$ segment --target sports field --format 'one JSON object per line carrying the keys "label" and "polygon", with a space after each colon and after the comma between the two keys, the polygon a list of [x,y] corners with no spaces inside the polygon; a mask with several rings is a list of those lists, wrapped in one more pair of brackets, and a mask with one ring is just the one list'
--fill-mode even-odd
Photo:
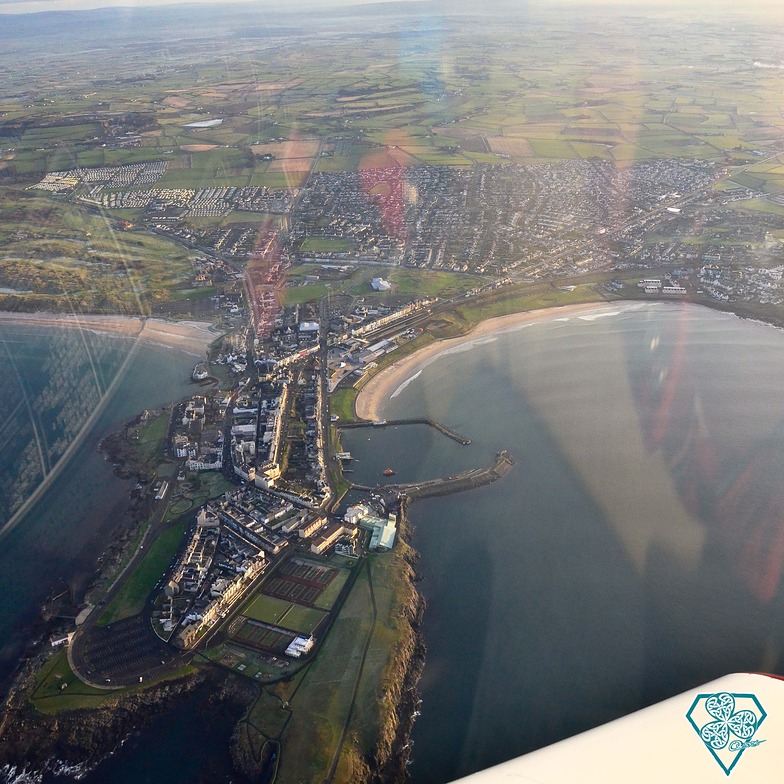
{"label": "sports field", "polygon": [[274,624],[280,620],[290,608],[292,603],[261,594],[257,594],[243,610],[243,615],[252,619]]}
{"label": "sports field", "polygon": [[349,571],[329,567],[302,559],[290,559],[278,571],[265,585],[265,594],[283,601],[305,605],[328,611],[332,608],[348,578]]}
{"label": "sports field", "polygon": [[237,642],[257,649],[275,653],[283,653],[296,636],[286,632],[247,618],[242,617],[233,624],[230,633],[230,637]]}
{"label": "sports field", "polygon": [[244,610],[243,614],[246,618],[281,627],[300,634],[310,635],[324,618],[326,614],[322,611],[264,594],[258,594]]}

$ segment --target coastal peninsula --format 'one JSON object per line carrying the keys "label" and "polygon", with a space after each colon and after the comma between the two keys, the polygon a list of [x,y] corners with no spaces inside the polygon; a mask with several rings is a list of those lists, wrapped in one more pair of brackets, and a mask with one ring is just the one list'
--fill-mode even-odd
{"label": "coastal peninsula", "polygon": [[[556,393],[579,388],[583,378],[564,374],[560,388],[547,386],[553,366],[473,390],[475,410],[400,410],[424,369],[454,352],[453,371],[515,339],[505,335],[546,320],[563,320],[565,331],[655,302],[674,312],[694,303],[773,324],[784,325],[784,158],[778,28],[768,16],[721,8],[706,21],[689,11],[531,7],[474,10],[434,7],[423,25],[419,4],[379,3],[309,11],[209,5],[4,16],[3,94],[0,98],[0,297],[2,436],[0,440],[0,686],[10,684],[0,728],[0,780],[52,772],[121,779],[108,755],[140,762],[157,742],[182,779],[242,777],[267,784],[400,782],[408,775],[427,620],[412,543],[414,519],[452,504],[447,494],[485,488],[459,497],[441,531],[465,525],[463,542],[443,536],[429,556],[462,579],[448,599],[466,612],[450,618],[466,656],[448,673],[454,731],[430,780],[451,778],[475,747],[466,740],[479,724],[497,733],[499,749],[516,748],[501,709],[473,719],[486,693],[505,703],[482,664],[510,670],[535,708],[572,704],[574,717],[532,722],[531,743],[548,741],[541,727],[575,732],[589,723],[584,681],[556,698],[548,692],[583,669],[583,639],[568,648],[547,636],[555,618],[592,640],[593,630],[620,617],[614,654],[643,648],[642,613],[622,618],[598,603],[593,626],[579,626],[582,605],[607,573],[617,580],[605,593],[620,604],[663,573],[679,597],[701,594],[679,570],[724,546],[737,519],[749,525],[736,561],[757,572],[751,590],[772,599],[776,566],[752,549],[766,539],[745,518],[744,472],[707,447],[702,408],[673,435],[665,430],[672,409],[658,408],[655,429],[639,424],[637,407],[671,400],[689,362],[672,363],[658,334],[636,347],[636,361],[656,357],[649,376],[630,378],[621,348],[595,354],[616,406],[594,415],[588,407],[547,408]],[[523,508],[552,475],[569,491],[513,519],[506,508],[468,518],[473,502],[527,486],[508,508]],[[518,596],[537,598],[536,617],[510,623],[486,651],[484,631],[508,621],[487,609]],[[607,686],[594,700],[609,716],[633,690],[609,680],[622,670],[596,659],[593,681]],[[507,428],[491,441],[489,392],[517,389],[531,393],[501,421]],[[432,477],[403,448],[388,460],[383,445],[410,435],[431,447]],[[598,576],[577,560],[573,540],[614,557]],[[739,508],[704,525],[699,517],[730,485]],[[540,639],[559,679],[527,678]],[[534,579],[542,541],[560,542],[539,584]],[[499,542],[516,555],[511,568],[492,561]],[[134,758],[126,739],[136,731],[144,736]],[[706,471],[688,475],[692,449]],[[54,335],[23,346],[17,337]],[[181,733],[166,737],[164,715]]]}

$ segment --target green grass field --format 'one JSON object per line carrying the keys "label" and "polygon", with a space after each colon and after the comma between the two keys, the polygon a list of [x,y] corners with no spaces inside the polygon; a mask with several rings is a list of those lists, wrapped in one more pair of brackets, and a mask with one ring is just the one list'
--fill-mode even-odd
{"label": "green grass field", "polygon": [[315,630],[318,625],[327,615],[318,609],[296,604],[292,604],[288,612],[286,613],[281,622],[284,627],[305,635],[309,635]]}
{"label": "green grass field", "polygon": [[167,411],[152,419],[139,429],[138,434],[138,439],[135,443],[135,447],[142,458],[149,464],[156,462],[163,454],[163,447],[167,432],[170,416]]}
{"label": "green grass field", "polygon": [[319,300],[328,294],[330,289],[324,283],[318,283],[302,286],[290,286],[285,289],[285,297],[284,301],[285,305],[289,305],[302,304],[308,302],[314,302]]}
{"label": "green grass field", "polygon": [[349,570],[341,569],[332,580],[314,603],[314,607],[325,610],[331,610],[350,574]]}
{"label": "green grass field", "polygon": [[61,649],[38,671],[30,696],[30,701],[36,709],[42,712],[54,712],[53,709],[62,710],[96,707],[102,704],[108,696],[106,691],[92,688],[82,683],[71,670],[65,649]]}
{"label": "green grass field", "polygon": [[252,619],[272,624],[277,624],[280,619],[287,613],[293,603],[263,594],[257,594],[245,607],[242,611],[242,614]]}
{"label": "green grass field", "polygon": [[[283,783],[322,780],[333,758],[341,732],[348,718],[353,688],[362,664],[362,650],[373,627],[368,584],[364,569],[323,644],[318,656],[305,673],[297,690],[290,698],[291,717],[281,738],[284,745],[278,781]],[[298,753],[285,753],[295,749]]]}
{"label": "green grass field", "polygon": [[140,692],[165,681],[174,680],[195,673],[198,667],[192,665],[186,665],[176,670],[145,681],[144,685],[116,690],[95,689],[81,682],[71,670],[65,649],[60,649],[37,673],[29,695],[30,704],[39,712],[52,715],[68,711],[90,709],[114,704],[127,695]]}
{"label": "green grass field", "polygon": [[187,525],[182,523],[164,530],[150,547],[144,558],[125,582],[117,594],[100,616],[98,624],[103,626],[137,614],[142,610],[155,585],[169,566],[182,541]]}
{"label": "green grass field", "polygon": [[332,414],[339,416],[341,421],[351,421],[354,417],[354,405],[357,395],[357,391],[350,387],[347,387],[336,390],[331,397],[330,404],[330,410]]}
{"label": "green grass field", "polygon": [[321,611],[262,594],[257,594],[252,601],[242,609],[242,614],[249,618],[273,625],[277,625],[301,634],[309,635],[326,615]]}

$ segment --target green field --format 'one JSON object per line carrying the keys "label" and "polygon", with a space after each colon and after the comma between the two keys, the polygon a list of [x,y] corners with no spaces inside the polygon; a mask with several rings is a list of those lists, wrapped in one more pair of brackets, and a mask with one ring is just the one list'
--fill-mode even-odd
{"label": "green field", "polygon": [[267,596],[264,594],[258,594],[242,609],[242,614],[254,620],[275,625],[291,608],[291,602],[287,602],[282,599],[277,599],[273,596]]}
{"label": "green field", "polygon": [[283,627],[299,633],[299,634],[310,635],[316,628],[322,620],[326,617],[327,614],[317,609],[293,603],[289,610],[282,619],[280,623]]}
{"label": "green field", "polygon": [[[410,651],[413,631],[399,610],[409,600],[412,589],[401,551],[371,558],[362,565],[355,584],[327,637],[316,660],[289,684],[281,684],[274,693],[291,705],[290,718],[281,730],[273,712],[270,722],[256,712],[254,726],[266,734],[276,728],[283,747],[278,781],[287,784],[295,782],[320,780],[333,761],[337,762],[336,781],[347,781],[359,758],[372,755],[378,742],[380,728],[390,719],[395,703],[392,693],[400,684],[400,647]],[[339,749],[338,742],[345,727],[347,740]],[[356,688],[357,698],[351,711],[351,697]]]}
{"label": "green field", "polygon": [[314,603],[314,607],[329,611],[333,606],[350,575],[349,570],[340,569],[318,598]]}
{"label": "green field", "polygon": [[163,575],[170,564],[181,543],[187,526],[184,522],[163,531],[149,548],[144,558],[126,580],[117,594],[100,616],[98,624],[104,626],[137,614],[142,611],[147,600],[158,581]]}
{"label": "green field", "polygon": [[314,302],[319,300],[328,295],[330,288],[325,284],[319,283],[302,286],[289,286],[285,288],[284,304],[289,305],[302,304],[308,302]]}
{"label": "green field", "polygon": [[152,464],[163,456],[163,450],[170,418],[169,412],[164,412],[150,420],[138,429],[138,439],[133,443],[140,455],[148,464]]}
{"label": "green field", "polygon": [[277,625],[301,634],[309,635],[326,615],[322,611],[293,603],[262,594],[258,594],[242,611],[242,614],[249,618],[273,625]]}
{"label": "green field", "polygon": [[154,303],[168,298],[170,289],[186,282],[192,270],[186,251],[169,240],[140,231],[119,231],[111,221],[95,215],[76,204],[62,202],[31,191],[0,189],[0,232],[8,236],[0,248],[0,286],[32,293],[21,295],[3,295],[1,305],[7,309],[38,309],[147,314]]}
{"label": "green field", "polygon": [[66,649],[60,649],[38,673],[30,695],[30,699],[35,708],[41,712],[96,707],[105,702],[108,695],[106,691],[87,686],[78,679],[69,666]]}
{"label": "green field", "polygon": [[341,421],[349,421],[354,419],[354,405],[357,395],[357,391],[350,387],[346,387],[337,390],[333,393],[330,399],[330,413],[339,416]]}
{"label": "green field", "polygon": [[348,718],[353,687],[361,671],[363,648],[374,628],[367,578],[364,569],[324,642],[317,658],[307,670],[290,702],[292,708],[291,717],[281,738],[284,746],[278,780],[285,782],[313,781],[322,780],[337,750],[337,741]]}
{"label": "green field", "polygon": [[407,269],[397,269],[389,273],[388,279],[392,285],[394,293],[414,294],[421,297],[430,296],[450,297],[461,294],[486,283],[485,279],[476,275],[462,274],[445,272]]}
{"label": "green field", "polygon": [[175,680],[196,673],[197,667],[191,664],[155,677],[146,679],[144,685],[139,685],[129,688],[105,690],[88,686],[76,677],[69,665],[66,650],[62,649],[52,655],[37,673],[29,694],[30,704],[40,713],[55,715],[64,712],[118,705],[117,701],[130,694],[141,692],[165,681]]}

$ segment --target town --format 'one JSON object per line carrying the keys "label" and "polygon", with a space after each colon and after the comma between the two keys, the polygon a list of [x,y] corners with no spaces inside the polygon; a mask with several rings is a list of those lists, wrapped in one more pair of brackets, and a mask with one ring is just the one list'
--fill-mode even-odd
{"label": "town", "polygon": [[[267,289],[330,282],[335,288],[361,268],[431,270],[470,275],[482,285],[494,285],[508,278],[531,281],[609,271],[665,269],[675,274],[690,294],[702,293],[719,300],[734,300],[777,305],[782,301],[779,271],[760,262],[760,249],[777,247],[776,233],[784,230],[784,215],[762,211],[740,216],[737,206],[771,196],[750,187],[716,187],[732,175],[731,169],[711,161],[668,159],[640,162],[622,170],[605,161],[563,161],[522,166],[515,164],[481,164],[473,169],[438,166],[375,169],[359,172],[314,173],[300,189],[231,187],[190,189],[149,188],[167,171],[165,162],[52,172],[34,187],[89,206],[141,209],[141,224],[205,254],[193,258],[193,286],[213,286],[241,274],[254,275],[263,266]],[[240,221],[224,229],[192,226],[193,217],[226,217],[233,212]],[[263,241],[257,226],[242,223],[242,212],[266,215],[274,224]],[[309,267],[309,273],[301,279],[287,277],[288,269]]]}
{"label": "town", "polygon": [[[784,326],[784,176],[776,28],[741,26],[719,14],[707,36],[687,22],[670,29],[639,15],[568,19],[560,12],[514,20],[458,14],[423,20],[405,4],[376,4],[361,25],[333,10],[307,19],[271,14],[262,27],[228,8],[208,23],[192,8],[178,21],[138,27],[118,39],[97,22],[78,32],[85,44],[58,50],[59,27],[8,56],[0,121],[0,307],[15,312],[133,317],[141,325],[199,323],[210,333],[183,362],[184,399],[153,403],[102,440],[99,459],[128,484],[125,517],[104,523],[108,548],[90,558],[89,575],[57,587],[14,699],[22,727],[43,726],[42,737],[77,736],[69,717],[153,714],[143,706],[211,678],[209,708],[243,703],[231,742],[233,759],[253,781],[402,781],[410,759],[410,726],[419,712],[417,684],[424,656],[416,558],[409,545],[411,503],[496,482],[515,469],[515,444],[499,444],[493,463],[412,481],[396,459],[369,473],[354,440],[381,442],[396,429],[427,428],[471,459],[472,430],[428,419],[359,418],[358,396],[376,374],[438,341],[467,335],[485,319],[541,308],[625,301],[664,302],[664,313],[687,301]],[[53,378],[31,401],[42,426],[7,432],[8,472],[0,478],[0,518],[15,515],[50,475],[98,409],[107,378],[92,365],[124,371],[109,347],[65,330],[47,362]],[[9,373],[0,383],[7,400],[23,399],[22,381]]]}

